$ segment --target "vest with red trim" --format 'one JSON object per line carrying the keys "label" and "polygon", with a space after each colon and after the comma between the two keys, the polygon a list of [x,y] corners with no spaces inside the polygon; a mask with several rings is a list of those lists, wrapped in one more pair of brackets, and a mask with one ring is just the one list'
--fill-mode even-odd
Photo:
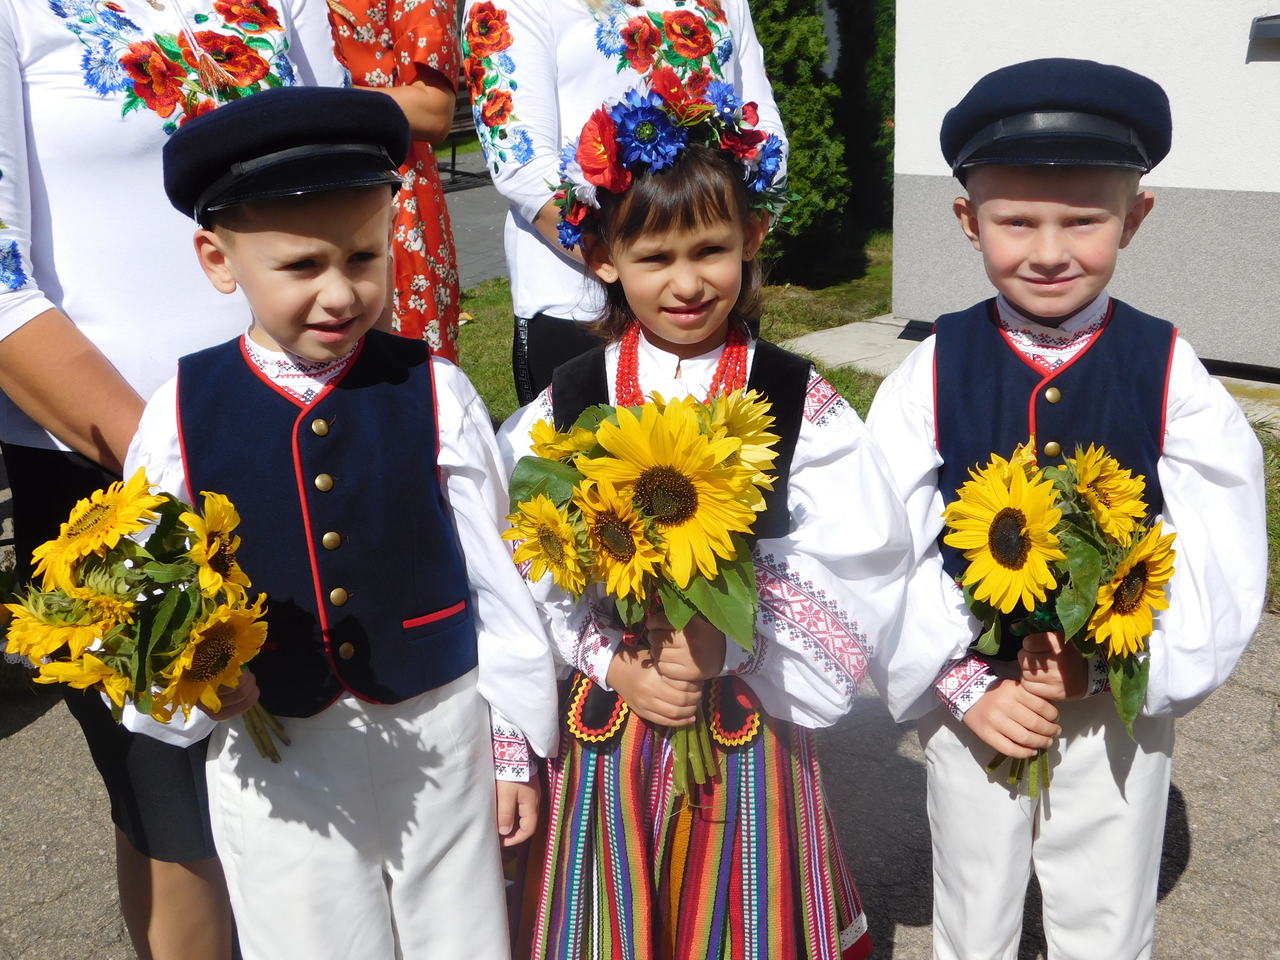
{"label": "vest with red trim", "polygon": [[[938,482],[945,504],[954,501],[971,468],[985,464],[993,453],[1008,457],[1017,445],[1035,436],[1037,461],[1044,467],[1060,463],[1079,447],[1100,444],[1127,469],[1144,476],[1149,517],[1158,514],[1164,505],[1157,470],[1163,444],[1167,380],[1177,330],[1170,323],[1139,311],[1113,298],[1101,331],[1075,357],[1051,373],[1035,366],[1014,348],[998,323],[995,300],[984,301],[965,311],[939,317],[935,327],[935,408],[937,448],[942,459]],[[967,565],[960,551],[941,542],[946,530],[937,538],[947,573],[958,579]],[[1061,451],[1051,457],[1044,447],[1056,442]]]}
{"label": "vest with red trim", "polygon": [[184,357],[178,367],[179,430],[189,491],[216,491],[230,497],[241,515],[239,561],[257,589],[268,594],[268,637],[260,654],[251,662],[266,710],[281,716],[311,717],[346,692],[372,703],[396,703],[452,681],[477,666],[476,634],[463,558],[443,496],[437,468],[438,439],[432,372],[426,344],[376,332],[368,333],[356,358],[309,406],[273,386],[245,354],[239,339]]}

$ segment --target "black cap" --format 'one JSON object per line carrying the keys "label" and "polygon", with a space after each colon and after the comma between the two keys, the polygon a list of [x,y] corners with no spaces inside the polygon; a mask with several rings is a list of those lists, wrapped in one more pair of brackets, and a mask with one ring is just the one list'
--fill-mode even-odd
{"label": "black cap", "polygon": [[1004,67],[981,78],[943,120],[940,139],[943,155],[955,175],[963,178],[963,171],[978,165],[1065,165],[1118,167],[1148,171],[1163,159],[1170,149],[1172,124],[1169,101],[1160,85],[1144,76],[1121,67],[1084,60],[1051,58],[1023,62]]}
{"label": "black cap", "polygon": [[398,168],[407,156],[410,140],[408,120],[392,98],[367,91],[318,87],[288,87],[264,91],[232,102],[191,120],[172,134],[163,149],[165,192],[176,209],[204,224],[211,212],[244,202],[357,187],[399,183]]}

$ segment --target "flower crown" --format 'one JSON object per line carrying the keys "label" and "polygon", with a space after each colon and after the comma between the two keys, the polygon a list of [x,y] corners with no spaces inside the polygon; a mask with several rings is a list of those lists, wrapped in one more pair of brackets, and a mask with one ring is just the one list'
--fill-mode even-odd
{"label": "flower crown", "polygon": [[758,105],[740,100],[730,83],[711,80],[706,73],[694,73],[683,84],[673,67],[662,67],[651,72],[646,85],[628,90],[621,101],[607,102],[591,114],[578,139],[569,142],[560,153],[560,181],[553,199],[560,211],[559,240],[566,249],[577,247],[599,209],[599,190],[621,195],[631,186],[633,174],[662,171],[672,166],[689,145],[698,144],[730,154],[741,165],[751,208],[778,214],[787,198],[786,175],[780,175],[785,147],[780,137],[757,129]]}

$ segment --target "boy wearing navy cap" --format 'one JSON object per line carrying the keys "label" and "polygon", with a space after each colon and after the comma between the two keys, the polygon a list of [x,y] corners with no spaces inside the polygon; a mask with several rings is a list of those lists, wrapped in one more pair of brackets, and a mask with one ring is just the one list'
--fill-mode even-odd
{"label": "boy wearing navy cap", "polygon": [[[1164,157],[1171,145],[1170,105],[1160,85],[1131,71],[1088,61],[1053,59],[1015,64],[982,78],[943,121],[942,153],[968,193],[953,202],[965,238],[980,252],[995,298],[937,320],[934,333],[881,385],[867,423],[881,445],[912,518],[917,557],[901,636],[880,654],[878,682],[897,720],[916,719],[926,759],[934,871],[934,956],[940,958],[1014,958],[1018,951],[1026,888],[1033,865],[1041,887],[1049,957],[1122,960],[1150,956],[1175,717],[1188,711],[1227,678],[1257,625],[1266,581],[1261,449],[1240,410],[1170,323],[1140,312],[1106,293],[1120,250],[1129,244],[1155,203],[1138,178]],[[997,453],[1006,456],[1031,436],[1040,466],[1059,464],[1079,446],[1099,443],[1145,480],[1149,514],[1177,533],[1175,571],[1149,643],[1151,680],[1132,740],[1116,714],[1099,658],[1087,661],[1053,633],[1012,640],[993,658],[969,650],[980,630],[955,583],[966,567],[962,554],[942,542],[943,511],[973,468]],[[1053,785],[1036,799],[984,768],[995,752],[1024,759],[1050,747]]]}
{"label": "boy wearing navy cap", "polygon": [[[289,87],[236,102],[184,125],[165,147],[165,186],[173,205],[198,221],[195,250],[209,281],[226,294],[241,288],[249,301],[248,332],[234,341],[182,358],[177,375],[148,402],[126,469],[144,466],[152,483],[191,499],[205,489],[229,495],[241,514],[239,561],[268,599],[268,640],[239,689],[228,692],[217,718],[194,713],[185,730],[150,725],[153,736],[197,738],[213,727],[207,763],[211,816],[246,959],[508,957],[506,920],[497,835],[516,843],[530,835],[538,807],[528,748],[545,755],[555,749],[554,677],[542,623],[503,540],[507,497],[488,414],[465,375],[421,344],[372,329],[387,305],[391,201],[409,138],[408,124],[394,101],[362,91]],[[258,697],[292,738],[277,765],[260,757],[237,717]],[[498,827],[494,822],[496,763]]]}

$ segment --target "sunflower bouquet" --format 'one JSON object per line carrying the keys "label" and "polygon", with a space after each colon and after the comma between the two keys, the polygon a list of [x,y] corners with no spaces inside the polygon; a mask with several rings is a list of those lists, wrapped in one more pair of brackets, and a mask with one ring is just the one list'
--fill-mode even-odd
{"label": "sunflower bouquet", "polygon": [[[217,689],[237,687],[243,665],[257,653],[265,638],[264,595],[250,603],[246,592],[251,583],[237,561],[239,515],[227,497],[204,492],[202,514],[167,493],[153,494],[141,468],[126,482],[117,482],[78,502],[57,536],[33,551],[35,581],[12,603],[4,604],[9,617],[6,652],[26,657],[38,671],[34,680],[104,693],[118,722],[126,704],[164,724],[202,704],[214,711],[222,708]],[[246,724],[263,755],[279,760],[271,735],[288,743],[276,721],[257,705],[246,714]],[[151,527],[144,543],[132,537]]]}
{"label": "sunflower bouquet", "polygon": [[[967,605],[985,628],[975,647],[980,654],[995,655],[1006,630],[1017,636],[1057,630],[1087,658],[1104,657],[1118,715],[1130,733],[1145,697],[1149,672],[1147,641],[1153,630],[1153,611],[1168,608],[1165,588],[1173,573],[1173,534],[1162,535],[1162,524],[1148,518],[1144,476],[1135,476],[1096,444],[1080,450],[1058,467],[1038,468],[1031,442],[1019,446],[1008,460],[995,454],[985,466],[974,469],[943,514],[949,531],[943,542],[962,551],[968,565],[961,581]],[[1045,750],[1029,761],[1010,760],[1009,784],[1017,784],[1027,775],[1030,796],[1049,785],[1049,759]],[[987,769],[994,771],[1008,758],[997,754]]]}
{"label": "sunflower bouquet", "polygon": [[[758,597],[748,537],[764,504],[763,490],[773,489],[771,471],[776,456],[769,404],[754,392],[733,391],[702,403],[691,397],[665,402],[660,396],[638,407],[598,405],[586,409],[566,433],[544,420],[531,430],[533,454],[520,459],[511,479],[512,526],[503,536],[518,543],[513,557],[518,564],[529,563],[535,581],[549,572],[556,584],[577,599],[597,583],[611,599],[632,643],[643,643],[645,617],[659,606],[678,630],[699,613],[745,651],[753,650]],[[693,726],[671,731],[677,794],[718,774],[703,705]]]}

